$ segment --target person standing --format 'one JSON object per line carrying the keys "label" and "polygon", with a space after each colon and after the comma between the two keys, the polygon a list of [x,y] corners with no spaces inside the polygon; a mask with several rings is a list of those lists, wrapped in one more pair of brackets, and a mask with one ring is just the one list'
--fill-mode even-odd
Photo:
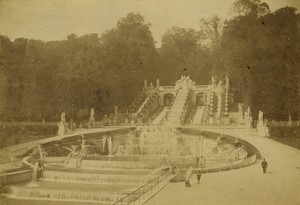
{"label": "person standing", "polygon": [[200,170],[199,172],[198,170],[197,177],[197,184],[200,184],[201,174]]}
{"label": "person standing", "polygon": [[265,174],[268,166],[268,163],[267,162],[264,158],[261,164],[261,165],[263,169],[263,173]]}
{"label": "person standing", "polygon": [[200,167],[199,166],[200,159],[197,155],[196,157],[196,168]]}

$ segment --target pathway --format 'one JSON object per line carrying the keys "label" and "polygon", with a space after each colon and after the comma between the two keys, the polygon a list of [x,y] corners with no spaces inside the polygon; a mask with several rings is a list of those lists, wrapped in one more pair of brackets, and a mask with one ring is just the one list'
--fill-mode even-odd
{"label": "pathway", "polygon": [[257,161],[254,165],[239,169],[214,173],[202,174],[201,184],[196,184],[196,176],[192,175],[191,179],[192,187],[186,188],[183,183],[169,183],[165,188],[146,203],[146,205],[181,205],[185,204],[190,205],[251,205],[255,204],[260,205],[300,205],[300,150],[288,146],[266,138],[250,136],[237,130],[219,130],[215,129],[210,131],[221,132],[239,137],[248,141],[258,148],[262,155],[269,163],[267,174],[263,174],[260,164],[261,160]]}

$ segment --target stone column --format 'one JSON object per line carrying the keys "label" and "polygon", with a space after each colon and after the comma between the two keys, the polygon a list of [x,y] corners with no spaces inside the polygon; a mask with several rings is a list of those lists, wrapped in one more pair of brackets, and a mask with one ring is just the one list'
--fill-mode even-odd
{"label": "stone column", "polygon": [[218,100],[217,115],[219,117],[221,117],[222,105],[222,94],[220,93],[218,93]]}
{"label": "stone column", "polygon": [[210,93],[210,115],[213,115],[213,109],[214,97],[214,93],[212,90]]}
{"label": "stone column", "polygon": [[225,92],[225,116],[229,115],[228,114],[228,100],[229,96],[228,89],[226,89]]}

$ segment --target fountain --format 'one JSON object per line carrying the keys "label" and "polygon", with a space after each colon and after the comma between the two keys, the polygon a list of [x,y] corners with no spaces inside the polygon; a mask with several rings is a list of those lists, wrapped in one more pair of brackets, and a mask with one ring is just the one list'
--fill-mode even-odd
{"label": "fountain", "polygon": [[[176,167],[183,170],[187,168],[195,165],[195,158],[200,157],[197,163],[201,169],[209,168],[214,166],[218,163],[225,163],[229,161],[244,159],[248,154],[243,147],[235,146],[240,142],[230,142],[221,137],[217,140],[210,139],[197,135],[184,133],[182,130],[168,127],[144,127],[130,132],[129,134],[118,136],[114,138],[109,134],[98,139],[98,146],[91,145],[91,139],[81,135],[81,144],[71,146],[66,144],[60,147],[70,151],[68,157],[59,156],[55,156],[51,162],[51,157],[44,158],[40,144],[38,145],[31,164],[33,175],[31,183],[25,187],[23,184],[11,186],[11,192],[10,196],[17,198],[39,200],[38,204],[43,204],[42,200],[82,202],[93,202],[107,204],[112,204],[143,185],[161,175],[164,171],[161,167]],[[45,160],[47,168],[39,178],[39,163],[33,163],[36,157],[41,161]],[[113,142],[117,150],[115,154],[113,152]],[[135,196],[130,200],[134,201],[139,198]],[[96,146],[101,147],[96,154]]]}
{"label": "fountain", "polygon": [[39,169],[38,163],[35,163],[35,164],[31,166],[32,170],[33,170],[31,182],[26,186],[30,187],[38,187],[37,181],[38,179],[38,167]]}
{"label": "fountain", "polygon": [[39,144],[37,144],[37,149],[31,153],[31,155],[23,159],[23,163],[31,167],[32,171],[32,175],[31,182],[26,186],[29,187],[36,187],[38,186],[37,182],[40,176],[41,176],[41,172],[44,171],[44,154],[42,151],[41,145]]}
{"label": "fountain", "polygon": [[138,142],[127,145],[119,145],[117,151],[116,155],[126,156],[129,155],[149,155],[153,156],[158,155],[167,155],[172,156],[176,155],[181,156],[186,156],[191,155],[191,151],[190,146],[186,145],[181,135],[178,132],[177,134],[175,129],[157,128],[158,129],[153,128],[143,129],[138,137]]}
{"label": "fountain", "polygon": [[81,162],[86,156],[95,154],[96,153],[96,149],[95,146],[91,145],[88,145],[84,135],[81,135],[81,144],[76,146],[76,145],[71,146],[71,148],[66,147],[62,147],[69,150],[70,152],[70,153],[65,161],[66,164],[70,167],[71,167],[75,168],[80,167]]}

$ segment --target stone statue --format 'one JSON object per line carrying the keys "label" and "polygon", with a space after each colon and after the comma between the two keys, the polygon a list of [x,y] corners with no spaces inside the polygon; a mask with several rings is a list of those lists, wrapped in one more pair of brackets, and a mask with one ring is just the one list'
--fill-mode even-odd
{"label": "stone statue", "polygon": [[245,113],[245,117],[246,119],[250,119],[251,114],[250,107],[248,107]]}
{"label": "stone statue", "polygon": [[228,89],[229,87],[229,77],[227,76],[225,76],[225,84]]}
{"label": "stone statue", "polygon": [[95,117],[94,116],[95,112],[93,108],[91,108],[89,121],[88,126],[88,128],[95,127]]}
{"label": "stone statue", "polygon": [[151,81],[149,88],[150,86],[150,89],[154,89],[154,87]]}
{"label": "stone statue", "polygon": [[156,82],[156,87],[158,88],[160,86],[160,82],[158,78]]}
{"label": "stone statue", "polygon": [[238,106],[239,114],[242,114],[243,112],[243,108],[241,103],[239,103]]}
{"label": "stone statue", "polygon": [[61,123],[65,123],[66,121],[65,117],[65,113],[63,111],[61,114]]}
{"label": "stone statue", "polygon": [[259,110],[259,114],[258,117],[260,122],[263,122],[263,112]]}
{"label": "stone statue", "polygon": [[211,80],[213,85],[216,85],[216,80],[214,76],[211,76]]}
{"label": "stone statue", "polygon": [[62,122],[58,123],[58,135],[61,136],[65,135],[67,131],[67,126],[65,117],[65,113],[63,111],[61,114],[61,121]]}
{"label": "stone statue", "polygon": [[117,116],[118,116],[118,106],[115,106],[115,108],[114,115]]}
{"label": "stone statue", "polygon": [[265,136],[269,136],[269,130],[267,126],[266,122],[264,122],[263,116],[263,112],[259,110],[258,118],[259,120],[257,126],[257,130],[258,134],[256,135],[264,137]]}
{"label": "stone statue", "polygon": [[144,80],[144,84],[142,90],[144,94],[146,93],[148,88],[147,84],[147,80]]}
{"label": "stone statue", "polygon": [[93,108],[91,108],[90,115],[90,119],[94,119],[94,115],[95,113]]}

